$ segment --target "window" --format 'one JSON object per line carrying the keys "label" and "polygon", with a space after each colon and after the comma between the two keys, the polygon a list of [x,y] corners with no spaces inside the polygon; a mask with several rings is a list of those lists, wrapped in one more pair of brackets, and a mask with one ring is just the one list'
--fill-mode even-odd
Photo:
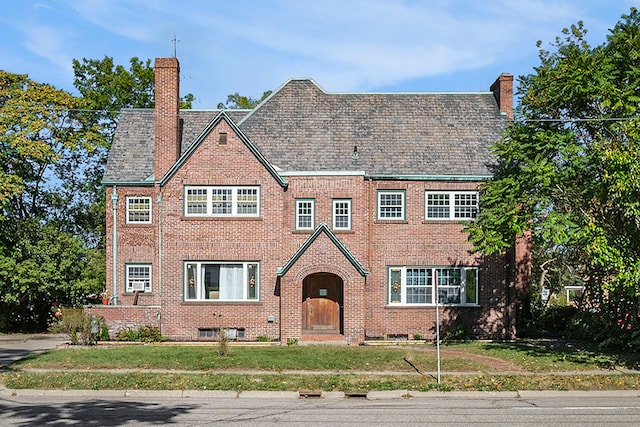
{"label": "window", "polygon": [[151,264],[126,264],[126,281],[125,292],[129,292],[140,291],[149,292],[152,290],[151,281]]}
{"label": "window", "polygon": [[351,199],[334,199],[332,205],[333,203],[332,213],[333,211],[333,230],[351,230]]}
{"label": "window", "polygon": [[195,301],[238,301],[257,300],[259,295],[259,280],[258,263],[252,262],[238,262],[234,263],[224,262],[185,262],[185,278],[184,299]]}
{"label": "window", "polygon": [[314,209],[315,201],[312,199],[300,199],[296,201],[295,228],[298,230],[312,230],[314,227]]}
{"label": "window", "polygon": [[473,191],[469,192],[447,192],[439,191],[433,192],[427,191],[425,194],[425,218],[429,220],[462,220],[475,218],[478,211],[478,193]]}
{"label": "window", "polygon": [[381,220],[405,220],[405,204],[404,199],[405,195],[405,191],[378,191],[377,195],[378,201],[377,200],[378,212],[377,217]]}
{"label": "window", "polygon": [[469,267],[421,267],[405,266],[403,267],[390,267],[388,273],[388,300],[390,304],[415,305],[435,305],[434,297],[436,288],[440,304],[455,305],[477,305],[477,268]]}
{"label": "window", "polygon": [[126,197],[126,222],[130,224],[151,224],[151,197]]}
{"label": "window", "polygon": [[189,216],[232,217],[236,216],[241,217],[255,217],[259,216],[259,187],[185,187],[185,215]]}

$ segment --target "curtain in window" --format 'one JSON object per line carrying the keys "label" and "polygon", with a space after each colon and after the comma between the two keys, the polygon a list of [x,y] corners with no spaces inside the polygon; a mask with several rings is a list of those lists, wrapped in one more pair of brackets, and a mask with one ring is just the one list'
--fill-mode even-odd
{"label": "curtain in window", "polygon": [[220,299],[225,300],[238,300],[243,298],[243,265],[220,265]]}

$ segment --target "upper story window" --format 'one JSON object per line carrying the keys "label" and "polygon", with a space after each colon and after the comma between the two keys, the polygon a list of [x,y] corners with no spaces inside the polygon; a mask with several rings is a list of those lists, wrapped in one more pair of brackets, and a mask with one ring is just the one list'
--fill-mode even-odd
{"label": "upper story window", "polygon": [[396,190],[390,191],[386,190],[384,191],[380,190],[377,194],[377,218],[380,220],[405,220],[405,194],[404,190]]}
{"label": "upper story window", "polygon": [[225,262],[210,261],[206,262],[185,262],[185,271],[184,299],[198,301],[254,301],[259,299],[259,264],[255,262]]}
{"label": "upper story window", "polygon": [[151,264],[127,264],[125,268],[126,272],[125,273],[126,279],[125,292],[130,292],[139,291],[148,292],[152,291],[151,278]]}
{"label": "upper story window", "polygon": [[237,217],[255,217],[259,216],[260,191],[258,186],[209,186],[205,187],[185,187],[185,216]]}
{"label": "upper story window", "polygon": [[126,223],[131,224],[151,224],[151,197],[126,197]]}
{"label": "upper story window", "polygon": [[425,191],[425,219],[430,220],[463,220],[474,219],[478,211],[478,191]]}
{"label": "upper story window", "polygon": [[315,205],[315,200],[311,199],[297,199],[295,206],[295,228],[298,230],[311,230],[314,228]]}
{"label": "upper story window", "polygon": [[462,305],[477,305],[478,288],[477,277],[477,267],[432,267],[410,266],[389,267],[388,274],[388,300],[390,304],[411,305],[435,305],[434,296],[437,292],[439,304]]}
{"label": "upper story window", "polygon": [[332,214],[333,230],[351,230],[351,199],[334,199],[332,202]]}

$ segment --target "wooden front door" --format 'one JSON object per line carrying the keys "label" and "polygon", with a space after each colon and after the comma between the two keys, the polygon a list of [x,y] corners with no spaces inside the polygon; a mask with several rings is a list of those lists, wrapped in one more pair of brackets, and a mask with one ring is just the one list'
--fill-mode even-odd
{"label": "wooden front door", "polygon": [[306,277],[303,282],[302,315],[303,313],[302,326],[303,332],[314,334],[321,333],[342,333],[343,301],[343,282],[340,277],[329,273],[316,273]]}

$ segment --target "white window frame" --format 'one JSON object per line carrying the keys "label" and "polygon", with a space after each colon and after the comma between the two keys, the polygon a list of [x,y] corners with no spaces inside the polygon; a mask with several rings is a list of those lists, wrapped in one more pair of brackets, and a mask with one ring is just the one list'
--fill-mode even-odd
{"label": "white window frame", "polygon": [[[406,218],[406,195],[405,190],[377,190],[377,219],[383,221],[404,221]],[[395,196],[400,196],[400,203],[393,205],[382,205],[383,197],[392,195]],[[390,216],[384,211],[387,209],[399,209],[400,214],[395,216]]]}
{"label": "white window frame", "polygon": [[[295,230],[313,230],[315,226],[315,199],[295,199]],[[306,223],[308,220],[308,224]]]}
{"label": "white window frame", "polygon": [[[332,224],[334,230],[352,230],[352,199],[332,199]],[[339,226],[338,224],[341,220],[346,218],[346,226]],[[346,212],[338,212],[339,209],[346,209]],[[344,207],[340,206],[344,203]]]}
{"label": "white window frame", "polygon": [[[479,210],[479,191],[425,191],[425,220],[432,221],[449,221],[454,220],[458,221],[465,220],[474,220]],[[430,216],[430,208],[436,208],[440,206],[446,209],[446,216]],[[436,205],[430,204],[430,196],[437,196],[448,203],[441,205]],[[471,204],[462,204],[460,198],[470,198],[475,199],[475,203]],[[462,215],[460,211],[469,209],[472,211],[471,215]]]}
{"label": "white window frame", "polygon": [[[152,264],[140,263],[129,263],[125,265],[125,292],[135,292],[136,290],[140,290],[146,292],[152,292]],[[146,269],[148,273],[148,277],[140,277],[137,275],[133,275],[133,269]],[[137,289],[141,287],[144,289]]]}
{"label": "white window frame", "polygon": [[[387,273],[387,304],[391,306],[435,306],[434,296],[437,290],[440,305],[455,306],[478,306],[478,267],[423,266],[389,266]],[[422,288],[423,292],[416,294],[415,297],[426,296],[431,296],[424,302],[415,302],[409,301],[409,289],[417,289]],[[447,273],[459,272],[459,282],[456,286],[447,284]],[[459,302],[445,299],[448,289],[457,290],[455,294],[459,295]],[[416,272],[424,272],[424,280],[418,280],[420,276],[410,276]],[[473,296],[467,286],[467,280],[474,280],[475,284],[469,283],[473,288]]]}
{"label": "white window frame", "polygon": [[[183,297],[185,301],[226,302],[244,301],[255,302],[259,301],[259,288],[260,266],[259,262],[252,261],[184,261],[184,280]],[[237,297],[226,297],[224,293],[231,294],[233,291],[229,289],[222,290],[224,284],[220,283],[221,277],[218,277],[218,286],[217,290],[207,290],[206,268],[212,266],[218,266],[219,270],[224,266],[237,268],[242,267],[241,290],[239,293],[236,288]],[[209,282],[213,279],[209,277]]]}
{"label": "white window frame", "polygon": [[[184,191],[184,215],[187,217],[260,217],[260,186],[185,186]],[[255,202],[252,194],[245,204],[251,206],[255,205],[255,212],[243,212],[243,191],[255,192]],[[196,203],[191,197],[192,193],[200,192],[199,208],[200,212],[189,212],[195,207]],[[219,192],[229,193],[230,199],[220,201],[217,197]],[[220,203],[228,203],[230,209],[225,212],[216,212],[220,207]]]}
{"label": "white window frame", "polygon": [[[151,197],[145,196],[126,196],[126,224],[152,224],[152,201]],[[148,214],[148,220],[138,220],[133,217],[137,214],[144,214]],[[141,208],[139,207],[144,204],[148,205],[145,208]]]}

